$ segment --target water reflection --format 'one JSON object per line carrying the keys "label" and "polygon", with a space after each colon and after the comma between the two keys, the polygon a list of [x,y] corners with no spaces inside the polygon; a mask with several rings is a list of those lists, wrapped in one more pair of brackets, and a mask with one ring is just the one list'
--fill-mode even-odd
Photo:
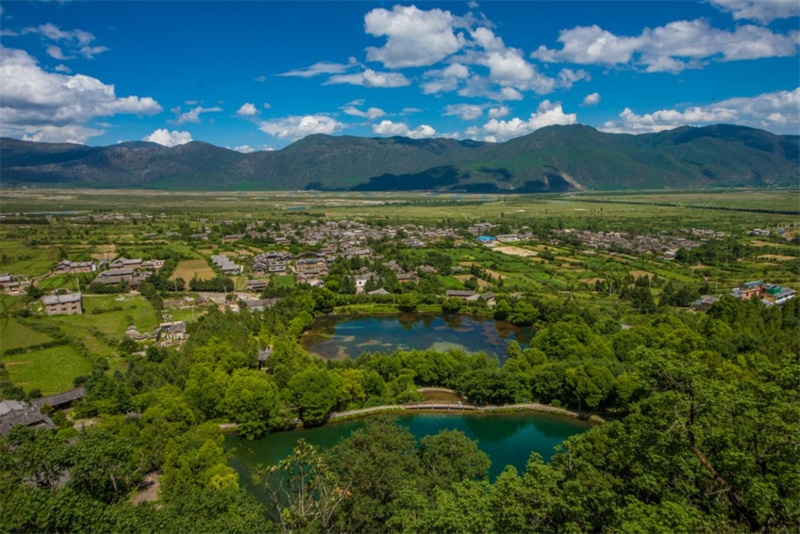
{"label": "water reflection", "polygon": [[495,416],[489,425],[484,419],[487,417],[492,418],[493,416],[474,416],[465,418],[466,425],[473,437],[481,442],[494,443],[502,442],[511,438],[524,427],[536,423],[527,418],[515,417],[512,415],[506,415],[499,417]]}
{"label": "water reflection", "polygon": [[469,352],[483,351],[490,355],[496,355],[501,361],[505,361],[508,342],[517,340],[523,347],[528,345],[533,334],[533,329],[515,327],[509,323],[486,318],[477,318],[459,315],[415,314],[400,314],[395,316],[329,316],[316,319],[310,332],[303,337],[302,342],[306,349],[325,358],[349,357],[354,358],[365,351],[391,352],[395,350],[426,349],[433,347],[439,350],[457,348]]}
{"label": "water reflection", "polygon": [[[538,453],[548,462],[552,456],[556,447],[569,437],[587,431],[591,425],[581,421],[541,413],[519,412],[521,413],[472,415],[429,413],[399,415],[395,419],[398,424],[408,427],[417,440],[444,430],[460,430],[470,439],[477,440],[479,448],[488,454],[492,462],[489,472],[490,479],[494,480],[502,471],[506,465],[513,465],[522,473],[532,452]],[[267,435],[260,440],[251,442],[235,436],[226,436],[225,447],[229,457],[229,464],[239,473],[241,484],[258,498],[265,497],[259,486],[258,468],[273,465],[289,454],[301,437],[313,445],[324,449],[332,446],[355,430],[363,427],[366,420],[356,420],[310,429],[300,429]]]}

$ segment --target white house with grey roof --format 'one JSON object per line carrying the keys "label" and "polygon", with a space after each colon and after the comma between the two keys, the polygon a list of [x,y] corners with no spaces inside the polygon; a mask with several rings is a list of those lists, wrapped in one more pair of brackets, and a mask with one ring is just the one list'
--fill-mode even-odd
{"label": "white house with grey roof", "polygon": [[45,311],[48,316],[57,315],[83,314],[82,301],[82,297],[81,293],[67,293],[69,294],[43,296],[41,299],[45,307]]}

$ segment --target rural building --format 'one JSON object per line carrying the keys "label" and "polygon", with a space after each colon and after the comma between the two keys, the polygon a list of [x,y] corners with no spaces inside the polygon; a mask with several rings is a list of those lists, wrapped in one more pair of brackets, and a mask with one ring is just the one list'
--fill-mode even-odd
{"label": "rural building", "polygon": [[59,274],[71,274],[91,272],[95,272],[97,268],[93,261],[79,262],[74,262],[67,260],[63,260],[56,265],[55,272]]}
{"label": "rural building", "polygon": [[792,289],[773,284],[764,284],[765,292],[761,300],[768,305],[781,305],[795,297],[796,291]]}
{"label": "rural building", "polygon": [[141,268],[143,262],[142,258],[132,259],[121,257],[116,259],[110,263],[110,267],[116,269],[127,268],[134,269]]}
{"label": "rural building", "polygon": [[83,313],[82,302],[82,297],[81,293],[68,293],[70,294],[42,296],[41,300],[45,306],[45,311],[48,316],[57,315],[70,315]]}
{"label": "rural building", "polygon": [[39,409],[33,406],[29,406],[24,403],[13,400],[0,401],[0,435],[6,437],[15,426],[22,425],[30,428],[55,430],[56,426],[49,417],[41,413]]}
{"label": "rural building", "polygon": [[23,275],[14,275],[0,274],[0,289],[9,294],[15,294],[20,292],[31,284]]}
{"label": "rural building", "polygon": [[390,295],[391,293],[387,291],[387,290],[383,288],[379,288],[379,289],[372,291],[368,292],[369,295]]}
{"label": "rural building", "polygon": [[128,267],[121,268],[113,268],[100,272],[93,282],[94,283],[99,283],[105,285],[115,285],[121,282],[131,282],[134,277],[134,272],[132,268]]}
{"label": "rural building", "polygon": [[374,279],[376,282],[379,278],[375,274],[371,273],[366,273],[368,274],[356,275],[354,279],[357,294],[363,292],[367,282],[371,279]]}
{"label": "rural building", "polygon": [[186,323],[182,321],[161,323],[157,331],[157,339],[161,342],[180,342],[186,339],[187,335],[186,330]]}
{"label": "rural building", "polygon": [[32,400],[30,404],[39,411],[45,406],[49,406],[53,408],[61,410],[70,408],[74,402],[84,397],[86,394],[86,389],[82,386],[65,392],[50,396]]}
{"label": "rural building", "polygon": [[520,240],[519,236],[516,234],[509,234],[505,235],[499,235],[496,237],[497,241],[505,243],[510,242],[516,242]]}
{"label": "rural building", "polygon": [[480,300],[486,302],[492,308],[495,304],[495,298],[494,294],[490,292],[487,292],[482,294],[476,294],[466,298],[465,300],[469,302],[476,302]]}
{"label": "rural building", "polygon": [[262,279],[260,280],[249,280],[247,283],[247,290],[260,292],[267,288],[267,281]]}
{"label": "rural building", "polygon": [[296,272],[300,273],[319,272],[326,269],[327,265],[325,259],[321,258],[308,258],[306,259],[301,259],[296,261],[295,268]]}
{"label": "rural building", "polygon": [[445,295],[449,298],[452,297],[459,298],[464,300],[468,300],[472,297],[476,297],[478,296],[475,291],[465,290],[447,290]]}
{"label": "rural building", "polygon": [[761,281],[753,281],[742,284],[740,287],[732,289],[729,296],[743,300],[749,300],[753,298],[760,298],[766,306],[782,305],[792,299],[796,296],[796,291],[790,288],[785,288],[776,284],[764,283]]}
{"label": "rural building", "polygon": [[266,307],[272,307],[279,299],[240,299],[240,302],[247,306],[251,310],[256,311],[263,312]]}
{"label": "rural building", "polygon": [[731,296],[743,300],[749,300],[754,297],[759,297],[764,294],[763,283],[760,281],[753,281],[744,283],[738,288],[736,288],[731,291]]}
{"label": "rural building", "polygon": [[397,275],[397,279],[399,283],[404,283],[415,282],[419,279],[415,273],[402,273]]}
{"label": "rural building", "polygon": [[269,263],[268,269],[270,273],[285,273],[287,270],[286,265],[284,261],[274,261]]}
{"label": "rural building", "polygon": [[719,297],[709,296],[705,296],[700,299],[696,300],[691,303],[692,310],[698,312],[706,312],[712,307],[715,302],[719,301]]}
{"label": "rural building", "polygon": [[213,264],[225,275],[239,275],[242,271],[242,267],[231,260],[224,253],[219,255],[212,255],[210,258]]}

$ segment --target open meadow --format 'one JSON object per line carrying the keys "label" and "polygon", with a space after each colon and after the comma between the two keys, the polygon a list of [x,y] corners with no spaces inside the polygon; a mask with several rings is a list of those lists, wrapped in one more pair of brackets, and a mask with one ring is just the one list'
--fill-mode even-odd
{"label": "open meadow", "polygon": [[68,390],[73,387],[73,379],[79,376],[90,374],[92,369],[91,363],[71,346],[67,345],[2,357],[3,363],[10,379],[18,386],[28,390],[39,389],[43,395],[50,395]]}

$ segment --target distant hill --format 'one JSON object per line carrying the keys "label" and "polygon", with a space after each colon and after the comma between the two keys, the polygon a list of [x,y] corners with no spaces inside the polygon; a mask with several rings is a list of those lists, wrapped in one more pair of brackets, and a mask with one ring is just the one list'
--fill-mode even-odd
{"label": "distant hill", "polygon": [[699,128],[683,127],[661,133],[636,135],[602,133],[586,125],[549,126],[526,136],[499,143],[437,139],[381,138],[311,135],[278,151],[244,154],[198,141],[170,148],[147,142],[128,142],[106,147],[28,142],[7,138],[0,139],[0,179],[3,185],[33,185],[190,190],[294,190],[305,189],[380,191],[432,189],[483,192],[545,192],[549,191],[723,187],[798,186],[800,162],[800,137],[775,135],[765,131],[733,125],[717,125]]}

